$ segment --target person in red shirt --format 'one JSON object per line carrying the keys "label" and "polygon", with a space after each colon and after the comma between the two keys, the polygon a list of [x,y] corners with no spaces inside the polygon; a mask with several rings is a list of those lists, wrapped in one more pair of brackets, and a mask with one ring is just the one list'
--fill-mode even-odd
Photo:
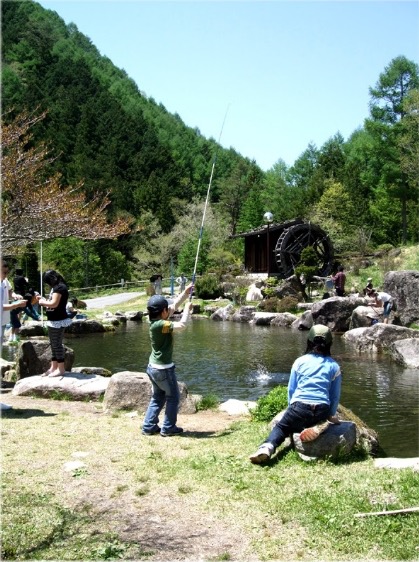
{"label": "person in red shirt", "polygon": [[332,277],[335,287],[335,289],[337,296],[344,296],[344,292],[346,277],[343,266],[339,266],[338,271],[336,275]]}

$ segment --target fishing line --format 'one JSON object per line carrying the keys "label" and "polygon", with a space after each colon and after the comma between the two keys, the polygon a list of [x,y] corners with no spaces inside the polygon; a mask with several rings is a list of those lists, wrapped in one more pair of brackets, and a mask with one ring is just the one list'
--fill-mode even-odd
{"label": "fishing line", "polygon": [[[227,107],[222,124],[219,137],[217,146],[215,152],[209,181],[202,219],[198,240],[197,250],[196,254],[194,267],[192,279],[192,284],[195,285],[196,274],[199,255],[203,234],[204,225],[211,187],[215,166],[219,147],[223,130],[230,104]],[[192,287],[190,294],[190,300],[192,300],[193,289]]]}

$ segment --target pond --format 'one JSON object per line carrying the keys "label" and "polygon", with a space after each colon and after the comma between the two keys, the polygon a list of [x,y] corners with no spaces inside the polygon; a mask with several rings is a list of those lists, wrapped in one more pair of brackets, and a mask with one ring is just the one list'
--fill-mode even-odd
{"label": "pond", "polygon": [[[305,350],[307,333],[279,327],[267,327],[231,322],[218,322],[196,317],[183,332],[176,334],[174,355],[178,379],[186,383],[190,392],[203,395],[214,394],[222,401],[232,398],[243,400],[256,400],[278,384],[287,384],[292,363]],[[331,353],[341,366],[343,374],[341,403],[349,408],[369,426],[378,432],[381,446],[388,456],[409,457],[419,456],[419,375],[417,370],[403,368],[384,356],[358,355],[339,335],[335,335]],[[78,338],[67,338],[65,343],[75,351],[75,366],[94,366],[107,368],[114,373],[125,370],[145,372],[150,350],[147,322],[141,323],[128,322],[126,326],[118,327],[115,333],[95,334]]]}

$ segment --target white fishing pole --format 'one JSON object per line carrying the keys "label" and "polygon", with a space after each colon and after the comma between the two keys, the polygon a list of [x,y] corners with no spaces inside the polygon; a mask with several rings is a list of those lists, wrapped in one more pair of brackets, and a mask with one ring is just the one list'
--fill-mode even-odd
{"label": "white fishing pole", "polygon": [[[214,156],[207,192],[204,208],[200,230],[198,240],[197,250],[196,255],[193,273],[192,280],[192,284],[195,285],[196,274],[199,255],[203,234],[206,212],[208,204],[212,181],[216,162],[218,150],[223,130],[230,104],[227,107],[224,117],[217,145]],[[190,299],[191,301],[192,297],[193,290],[191,290]]]}

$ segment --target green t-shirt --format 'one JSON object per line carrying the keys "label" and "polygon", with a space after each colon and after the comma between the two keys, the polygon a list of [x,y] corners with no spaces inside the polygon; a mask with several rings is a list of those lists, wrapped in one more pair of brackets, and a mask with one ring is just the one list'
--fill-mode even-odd
{"label": "green t-shirt", "polygon": [[173,345],[173,321],[159,319],[151,322],[149,330],[152,350],[149,360],[150,364],[163,365],[168,365],[172,363]]}

